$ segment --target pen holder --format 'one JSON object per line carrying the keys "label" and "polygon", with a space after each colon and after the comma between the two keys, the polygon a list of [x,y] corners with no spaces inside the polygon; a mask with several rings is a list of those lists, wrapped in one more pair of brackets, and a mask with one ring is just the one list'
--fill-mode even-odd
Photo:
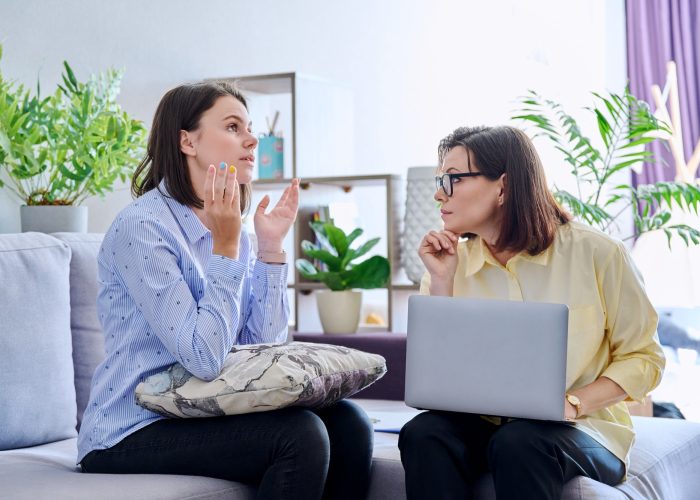
{"label": "pen holder", "polygon": [[259,137],[258,151],[259,165],[259,179],[282,179],[284,176],[284,163],[283,138],[270,135]]}

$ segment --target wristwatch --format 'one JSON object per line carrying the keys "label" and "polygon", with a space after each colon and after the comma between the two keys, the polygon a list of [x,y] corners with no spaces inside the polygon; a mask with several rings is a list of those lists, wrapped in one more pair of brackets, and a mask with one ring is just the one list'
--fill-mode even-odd
{"label": "wristwatch", "polygon": [[576,396],[572,394],[566,394],[566,399],[570,404],[576,408],[576,414],[575,418],[579,418],[581,414],[582,408],[582,404],[580,399]]}

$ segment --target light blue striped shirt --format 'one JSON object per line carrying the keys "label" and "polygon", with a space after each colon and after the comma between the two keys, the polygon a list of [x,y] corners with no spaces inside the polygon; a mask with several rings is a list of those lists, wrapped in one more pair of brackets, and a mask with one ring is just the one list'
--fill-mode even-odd
{"label": "light blue striped shirt", "polygon": [[93,375],[90,397],[83,419],[78,440],[78,463],[92,450],[109,448],[139,429],[164,417],[144,409],[135,403],[135,388],[139,382],[177,362],[198,378],[211,381],[218,375],[226,355],[234,344],[286,341],[289,310],[286,289],[288,265],[269,265],[256,260],[247,233],[242,233],[238,261],[212,254],[213,243],[211,234],[191,209],[170,198],[161,182],[160,191],[152,190],[130,204],[118,215],[106,234],[98,258],[98,284],[97,309],[105,336],[106,356]]}

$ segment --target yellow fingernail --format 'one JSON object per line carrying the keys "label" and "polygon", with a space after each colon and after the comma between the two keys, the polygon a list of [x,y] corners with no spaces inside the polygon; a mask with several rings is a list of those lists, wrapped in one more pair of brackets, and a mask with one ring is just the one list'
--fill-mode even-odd
{"label": "yellow fingernail", "polygon": [[236,169],[234,165],[231,165],[230,168],[230,173],[235,173]]}

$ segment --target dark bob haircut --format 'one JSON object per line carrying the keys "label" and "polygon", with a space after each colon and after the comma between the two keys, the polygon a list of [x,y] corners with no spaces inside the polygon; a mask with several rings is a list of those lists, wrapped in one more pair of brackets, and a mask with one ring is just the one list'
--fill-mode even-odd
{"label": "dark bob haircut", "polygon": [[[526,251],[531,255],[539,254],[552,244],[558,227],[569,222],[572,216],[556,202],[547,185],[543,166],[532,142],[524,132],[516,128],[507,126],[497,127],[463,127],[457,129],[441,141],[438,148],[439,164],[442,165],[445,155],[454,148],[461,146],[470,152],[478,170],[488,179],[496,180],[506,173],[503,213],[500,223],[500,233],[494,248],[498,251],[509,250],[517,252]],[[466,233],[465,237],[474,236]]]}

